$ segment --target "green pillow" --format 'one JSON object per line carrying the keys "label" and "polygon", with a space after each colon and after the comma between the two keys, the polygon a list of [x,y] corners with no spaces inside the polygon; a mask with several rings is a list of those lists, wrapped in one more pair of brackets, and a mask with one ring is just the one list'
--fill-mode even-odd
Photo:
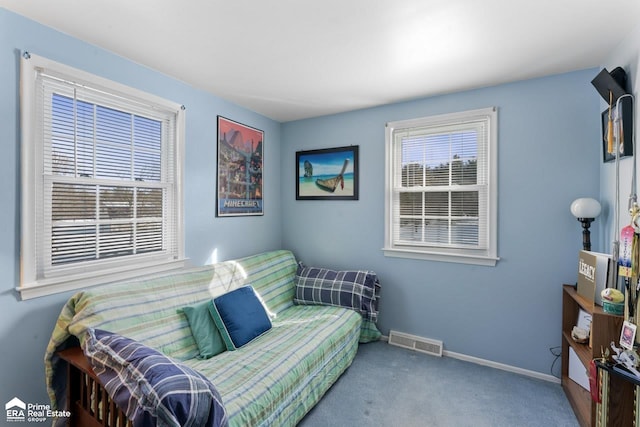
{"label": "green pillow", "polygon": [[192,306],[186,306],[181,309],[187,317],[193,335],[200,353],[199,359],[207,359],[221,353],[226,350],[226,346],[209,312],[208,305],[210,301],[206,301]]}

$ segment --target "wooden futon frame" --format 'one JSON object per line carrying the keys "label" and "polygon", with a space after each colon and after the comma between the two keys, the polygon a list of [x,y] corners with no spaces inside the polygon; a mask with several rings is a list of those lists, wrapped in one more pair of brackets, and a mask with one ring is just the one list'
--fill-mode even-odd
{"label": "wooden futon frame", "polygon": [[68,363],[67,398],[67,410],[72,413],[67,424],[71,427],[132,427],[132,423],[127,418],[124,412],[118,408],[111,399],[94,372],[80,347],[74,347],[58,352],[59,356]]}

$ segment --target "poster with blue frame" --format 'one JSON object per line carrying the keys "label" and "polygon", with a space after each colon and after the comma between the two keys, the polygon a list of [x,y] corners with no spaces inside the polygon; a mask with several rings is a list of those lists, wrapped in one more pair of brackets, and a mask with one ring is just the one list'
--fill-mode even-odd
{"label": "poster with blue frame", "polygon": [[260,130],[234,121],[218,115],[217,188],[216,215],[220,217],[231,216],[263,215],[263,154],[264,132]]}
{"label": "poster with blue frame", "polygon": [[340,147],[296,152],[296,200],[358,200],[358,146]]}

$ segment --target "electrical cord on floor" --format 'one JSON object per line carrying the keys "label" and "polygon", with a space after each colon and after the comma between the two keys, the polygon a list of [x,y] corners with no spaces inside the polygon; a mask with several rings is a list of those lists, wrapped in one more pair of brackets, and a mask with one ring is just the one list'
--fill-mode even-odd
{"label": "electrical cord on floor", "polygon": [[549,350],[551,354],[555,357],[551,365],[550,372],[553,376],[560,379],[560,374],[556,375],[554,372],[554,368],[557,362],[561,355],[561,349],[560,345],[555,347],[550,347]]}

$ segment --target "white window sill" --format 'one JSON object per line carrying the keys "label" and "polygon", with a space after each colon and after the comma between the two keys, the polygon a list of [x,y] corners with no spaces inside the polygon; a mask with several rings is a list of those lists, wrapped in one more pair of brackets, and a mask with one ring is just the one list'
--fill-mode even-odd
{"label": "white window sill", "polygon": [[482,254],[471,254],[449,253],[430,251],[430,252],[407,249],[387,248],[383,248],[384,256],[393,257],[415,259],[466,264],[486,266],[495,266],[497,262],[500,258],[496,256],[489,256]]}
{"label": "white window sill", "polygon": [[69,291],[78,290],[90,287],[119,281],[128,280],[141,279],[183,268],[187,265],[187,259],[183,259],[156,265],[142,267],[118,272],[111,271],[96,275],[97,274],[76,275],[71,278],[58,278],[33,282],[16,288],[19,293],[22,300],[30,299]]}

